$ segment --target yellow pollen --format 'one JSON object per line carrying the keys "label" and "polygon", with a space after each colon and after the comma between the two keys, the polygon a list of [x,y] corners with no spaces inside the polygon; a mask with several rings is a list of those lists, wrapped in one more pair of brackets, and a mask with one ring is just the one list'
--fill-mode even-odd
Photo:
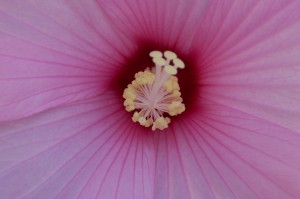
{"label": "yellow pollen", "polygon": [[168,109],[169,111],[168,113],[172,116],[174,116],[180,114],[185,111],[185,105],[180,102],[176,101],[172,102],[172,103],[168,105]]}
{"label": "yellow pollen", "polygon": [[152,127],[153,131],[157,129],[162,130],[167,128],[171,120],[168,116],[175,116],[185,111],[185,106],[181,97],[180,89],[176,75],[179,69],[183,69],[185,66],[183,61],[177,57],[176,53],[169,51],[162,52],[158,51],[153,51],[149,54],[155,66],[150,69],[148,68],[135,74],[135,79],[127,87],[123,93],[124,105],[127,112],[135,111],[132,118],[133,122],[137,122],[141,125],[147,127]]}
{"label": "yellow pollen", "polygon": [[167,118],[162,117],[158,117],[160,118],[157,118],[153,124],[152,129],[153,131],[157,129],[163,130],[163,129],[167,128],[169,123],[170,123],[170,118],[166,117]]}

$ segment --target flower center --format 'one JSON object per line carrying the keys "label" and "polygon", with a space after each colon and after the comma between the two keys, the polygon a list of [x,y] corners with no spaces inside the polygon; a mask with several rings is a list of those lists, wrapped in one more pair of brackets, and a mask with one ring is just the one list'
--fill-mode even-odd
{"label": "flower center", "polygon": [[147,68],[143,71],[136,73],[135,78],[127,87],[123,92],[124,104],[125,108],[128,112],[135,111],[132,118],[133,122],[139,122],[140,125],[147,127],[152,126],[152,130],[160,129],[161,130],[167,128],[171,120],[167,115],[171,116],[175,116],[185,111],[185,106],[182,102],[183,100],[181,97],[180,89],[176,75],[179,68],[183,69],[185,66],[182,60],[180,60],[174,52],[166,51],[163,53],[159,51],[151,51],[150,56],[155,65],[152,69]]}

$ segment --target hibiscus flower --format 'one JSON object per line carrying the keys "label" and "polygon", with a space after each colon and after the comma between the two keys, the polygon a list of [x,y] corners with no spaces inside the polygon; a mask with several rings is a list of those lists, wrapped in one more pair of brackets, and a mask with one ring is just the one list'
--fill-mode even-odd
{"label": "hibiscus flower", "polygon": [[[279,199],[300,198],[300,90],[300,2],[296,0],[225,0],[153,0],[149,1],[127,0],[1,0],[0,8],[0,199],[86,199],[208,199],[212,198]],[[124,102],[124,98],[136,100],[144,78],[152,83],[160,77],[167,79],[171,76],[180,89],[180,97],[163,99],[157,93],[165,85],[160,83],[158,89],[149,86],[151,99],[164,103],[156,113],[163,118],[160,124],[153,124],[158,116],[151,112],[151,119],[141,105],[137,113],[127,111],[148,99]],[[137,81],[140,86],[128,91],[138,72],[142,72],[142,80]],[[173,73],[177,65],[173,52],[184,64],[184,68]],[[175,115],[167,108],[174,100],[176,107],[182,108]],[[171,56],[168,65],[160,65],[161,59],[166,60]],[[152,120],[149,124],[157,126],[152,131],[145,123]],[[160,58],[153,62],[149,55]]]}

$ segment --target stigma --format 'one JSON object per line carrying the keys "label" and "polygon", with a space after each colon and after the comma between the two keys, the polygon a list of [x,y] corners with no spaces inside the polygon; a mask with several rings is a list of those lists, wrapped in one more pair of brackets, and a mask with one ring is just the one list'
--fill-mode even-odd
{"label": "stigma", "polygon": [[153,51],[149,54],[152,59],[154,67],[148,68],[135,74],[135,79],[127,87],[123,92],[124,104],[126,111],[130,112],[134,112],[133,115],[132,120],[145,127],[151,127],[153,131],[166,129],[169,125],[171,121],[170,117],[178,115],[185,111],[185,106],[181,97],[180,87],[179,87],[177,75],[178,69],[183,69],[185,66],[182,60],[178,58],[174,52],[168,51],[163,52],[157,51]]}

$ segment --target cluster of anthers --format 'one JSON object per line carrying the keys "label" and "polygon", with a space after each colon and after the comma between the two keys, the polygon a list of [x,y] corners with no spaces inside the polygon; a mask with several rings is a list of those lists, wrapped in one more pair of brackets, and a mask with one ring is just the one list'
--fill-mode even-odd
{"label": "cluster of anthers", "polygon": [[185,66],[182,60],[180,60],[174,52],[166,51],[163,53],[159,51],[153,51],[149,54],[156,66],[150,69],[148,68],[141,72],[135,73],[135,80],[132,81],[123,92],[124,103],[125,109],[129,112],[136,110],[133,115],[132,120],[143,126],[148,127],[152,126],[152,130],[160,129],[161,130],[167,128],[171,120],[165,115],[175,116],[185,111],[185,106],[182,102],[183,100],[181,97],[180,89],[176,75],[179,68],[183,69]]}

